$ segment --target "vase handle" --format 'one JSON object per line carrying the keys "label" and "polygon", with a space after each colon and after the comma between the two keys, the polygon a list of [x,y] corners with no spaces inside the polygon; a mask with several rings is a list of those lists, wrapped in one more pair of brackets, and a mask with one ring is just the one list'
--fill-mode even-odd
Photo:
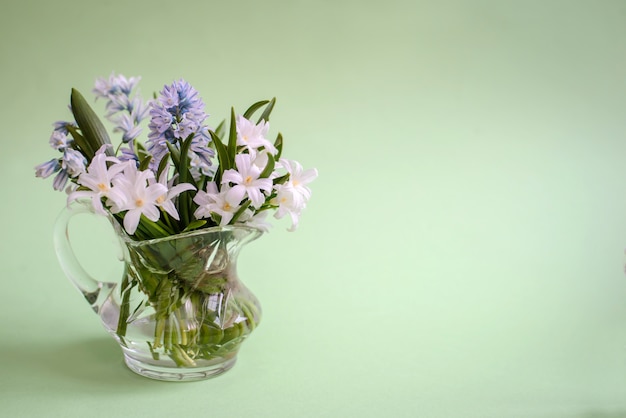
{"label": "vase handle", "polygon": [[95,312],[99,313],[100,308],[109,294],[115,283],[102,282],[95,279],[82,267],[75,254],[71,245],[68,230],[70,221],[75,215],[87,213],[93,214],[91,207],[84,204],[74,204],[64,208],[56,220],[53,233],[55,252],[60,265],[63,271],[69,279],[85,298]]}

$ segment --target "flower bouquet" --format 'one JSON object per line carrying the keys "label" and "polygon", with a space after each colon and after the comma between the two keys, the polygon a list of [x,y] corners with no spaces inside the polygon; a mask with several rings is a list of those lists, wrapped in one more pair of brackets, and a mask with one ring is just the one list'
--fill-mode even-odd
{"label": "flower bouquet", "polygon": [[[121,283],[88,282],[75,276],[86,276],[82,270],[76,271],[69,244],[58,238],[57,253],[65,270],[100,315],[106,328],[116,337],[125,353],[126,364],[136,372],[156,379],[181,380],[210,377],[231,367],[239,344],[260,321],[260,305],[236,276],[235,263],[240,247],[268,230],[267,214],[273,212],[278,219],[288,214],[294,231],[312,193],[307,185],[317,177],[316,169],[304,170],[299,163],[282,157],[283,139],[279,132],[274,142],[268,139],[269,119],[276,99],[256,102],[240,115],[231,109],[229,122],[223,121],[214,128],[208,126],[203,102],[195,89],[183,79],[167,85],[151,100],[145,101],[136,93],[139,78],[112,74],[108,79],[98,79],[93,90],[97,99],[105,100],[106,117],[113,125],[113,132],[121,136],[121,142],[114,147],[102,122],[83,96],[74,88],[71,93],[71,111],[75,120],[55,122],[49,145],[61,155],[35,167],[37,177],[46,178],[54,175],[53,188],[68,192],[68,205],[77,200],[95,213],[108,217],[124,245],[126,268]],[[147,119],[148,135],[144,142],[139,141]],[[194,375],[171,369],[194,368]],[[61,223],[67,228],[68,215]]]}

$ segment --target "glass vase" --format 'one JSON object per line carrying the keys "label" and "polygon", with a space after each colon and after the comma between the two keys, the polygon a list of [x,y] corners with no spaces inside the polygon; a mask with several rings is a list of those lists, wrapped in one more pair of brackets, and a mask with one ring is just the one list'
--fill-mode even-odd
{"label": "glass vase", "polygon": [[182,381],[207,379],[221,374],[233,367],[241,344],[260,322],[261,308],[257,299],[241,282],[237,273],[237,258],[242,247],[263,234],[258,229],[240,226],[213,227],[146,241],[134,241],[123,231],[116,220],[110,219],[123,248],[124,272],[120,282],[105,282],[94,279],[81,266],[73,252],[68,233],[69,220],[78,213],[91,212],[90,207],[75,205],[62,212],[57,221],[54,234],[57,257],[65,273],[100,317],[105,328],[117,341],[122,349],[126,366],[138,374],[155,380]]}

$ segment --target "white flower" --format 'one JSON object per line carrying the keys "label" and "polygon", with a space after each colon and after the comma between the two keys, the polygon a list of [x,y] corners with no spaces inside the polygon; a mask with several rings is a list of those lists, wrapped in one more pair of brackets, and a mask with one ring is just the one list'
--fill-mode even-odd
{"label": "white flower", "polygon": [[284,184],[279,184],[274,187],[277,193],[276,198],[272,199],[272,203],[278,206],[275,216],[278,220],[287,214],[291,217],[292,225],[288,231],[293,231],[297,228],[300,216],[311,196],[311,190],[306,186],[311,182],[319,175],[316,169],[303,170],[302,166],[298,162],[284,159],[280,159],[280,164],[289,174],[289,180]]}
{"label": "white flower", "polygon": [[311,196],[311,190],[306,186],[318,177],[318,173],[316,169],[303,170],[301,164],[296,161],[284,159],[280,159],[280,164],[289,174],[289,180],[287,184],[293,188],[295,192],[303,198],[305,202],[309,200]]}
{"label": "white flower", "polygon": [[[90,198],[95,211],[100,214],[106,215],[101,199],[103,198],[115,198],[112,188],[111,180],[125,168],[125,164],[121,163],[118,159],[104,155],[104,150],[106,146],[102,146],[96,153],[85,172],[81,173],[76,182],[90,190],[80,190],[72,192],[68,197],[68,204],[73,201],[79,198],[86,197]],[[114,162],[109,169],[107,166],[107,162]]]}
{"label": "white flower", "polygon": [[273,144],[268,140],[265,137],[269,129],[269,122],[263,121],[256,125],[251,121],[240,115],[238,115],[236,119],[237,145],[246,147],[246,148],[255,150],[259,148],[263,147],[274,155],[277,151]]}
{"label": "white flower", "polygon": [[216,214],[220,216],[220,226],[228,225],[232,219],[235,213],[239,210],[241,202],[244,198],[245,190],[242,188],[230,188],[226,185],[219,192],[215,183],[210,182],[207,186],[207,192],[199,191],[194,198],[194,202],[199,205],[198,209],[194,212],[194,216],[198,219],[205,218],[210,218],[212,214]]}
{"label": "white flower", "polygon": [[[267,149],[257,150],[250,149],[249,153],[252,157],[252,163],[262,171],[266,168],[270,154]],[[279,176],[277,169],[281,168],[279,161],[275,161],[274,169],[267,178],[272,179],[272,180]]]}
{"label": "white flower", "polygon": [[300,215],[302,211],[306,206],[306,202],[290,184],[286,184],[284,185],[276,185],[275,188],[277,192],[277,196],[273,199],[271,203],[278,206],[274,216],[276,219],[280,219],[287,214],[291,217],[292,225],[288,230],[291,231],[295,231],[298,225]]}
{"label": "white flower", "polygon": [[251,154],[238,154],[234,157],[237,170],[229,169],[223,173],[222,184],[234,183],[233,189],[242,189],[247,195],[250,200],[252,207],[259,208],[265,201],[266,196],[261,191],[271,191],[272,187],[272,180],[268,178],[259,178],[262,172],[261,168],[253,164],[253,160]]}
{"label": "white flower", "polygon": [[181,193],[188,190],[195,190],[195,187],[189,183],[181,183],[171,187],[168,183],[169,167],[167,167],[160,175],[158,183],[159,183],[166,187],[167,193],[163,194],[156,198],[156,204],[176,220],[179,220],[180,218],[172,199],[176,197]]}
{"label": "white flower", "polygon": [[255,228],[260,230],[264,232],[269,232],[270,228],[273,227],[271,223],[267,222],[266,218],[267,218],[268,211],[262,211],[254,215],[251,210],[246,210],[239,219],[238,222],[240,222],[247,226]]}
{"label": "white flower", "polygon": [[112,213],[127,211],[124,215],[123,225],[127,233],[131,235],[134,234],[140,221],[141,215],[154,222],[158,221],[160,214],[157,201],[162,195],[167,195],[168,191],[166,186],[157,182],[151,182],[154,178],[154,173],[150,170],[138,171],[134,163],[125,163],[126,167],[123,173],[112,180],[114,190],[119,198],[111,208]]}

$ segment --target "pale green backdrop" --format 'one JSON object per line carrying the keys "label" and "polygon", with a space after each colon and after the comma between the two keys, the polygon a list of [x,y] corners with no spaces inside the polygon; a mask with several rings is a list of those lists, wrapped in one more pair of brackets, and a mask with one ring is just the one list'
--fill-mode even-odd
{"label": "pale green backdrop", "polygon": [[[5,0],[0,8],[0,80],[2,127],[0,170],[3,186],[1,260],[0,417],[365,417],[626,418],[626,278],[623,271],[626,236],[626,1],[343,1],[70,1]],[[123,366],[121,352],[59,269],[52,248],[52,226],[66,199],[47,182],[34,178],[34,166],[55,156],[48,143],[52,122],[66,117],[71,86],[88,94],[96,78],[113,72],[142,77],[141,90],[148,95],[182,76],[201,92],[213,123],[259,99],[278,97],[271,133],[283,132],[286,155],[320,171],[298,232],[286,233],[287,222],[278,222],[272,232],[243,250],[239,274],[264,304],[264,321],[243,347],[234,370],[212,381],[183,384],[154,382],[134,375]],[[119,273],[107,227],[87,218],[76,230],[80,256],[96,275],[112,277]]]}

